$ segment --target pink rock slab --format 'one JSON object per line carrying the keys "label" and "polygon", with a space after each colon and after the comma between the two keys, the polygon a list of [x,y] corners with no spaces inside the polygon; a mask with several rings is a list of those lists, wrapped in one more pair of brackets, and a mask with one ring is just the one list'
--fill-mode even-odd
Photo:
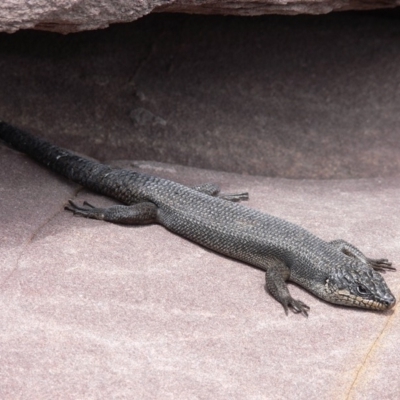
{"label": "pink rock slab", "polygon": [[[400,324],[398,306],[385,314],[334,306],[316,298],[301,288],[291,285],[291,293],[311,306],[309,319],[293,314],[285,316],[282,307],[265,292],[263,273],[246,265],[211,252],[169,232],[161,226],[128,227],[75,217],[62,209],[69,198],[105,205],[112,201],[79,189],[17,152],[0,145],[0,219],[1,223],[0,260],[0,399],[75,399],[79,398],[176,399],[399,399],[400,395],[398,372],[400,368]],[[388,257],[400,266],[400,217],[399,212],[400,178],[332,181],[288,180],[236,175],[169,165],[140,162],[140,169],[189,184],[214,182],[231,192],[249,190],[251,197],[247,205],[302,225],[326,240],[342,238],[354,243],[372,257]],[[386,273],[386,279],[396,297],[400,297],[400,273]],[[130,166],[129,161],[116,164]]]}

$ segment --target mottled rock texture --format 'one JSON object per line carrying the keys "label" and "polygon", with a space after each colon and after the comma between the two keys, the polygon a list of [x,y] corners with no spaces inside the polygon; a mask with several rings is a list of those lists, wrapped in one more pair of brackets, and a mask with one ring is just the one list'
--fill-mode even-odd
{"label": "mottled rock texture", "polygon": [[365,10],[381,8],[395,7],[400,5],[400,0],[363,1],[359,0],[257,0],[253,1],[239,0],[234,1],[224,0],[103,0],[2,0],[0,6],[0,30],[11,33],[21,29],[33,28],[43,30],[65,33],[104,28],[113,23],[131,22],[151,12],[180,12],[202,14],[242,15],[251,16],[267,14],[325,14],[333,11],[354,10]]}
{"label": "mottled rock texture", "polygon": [[398,10],[383,10],[370,12],[346,12],[323,15],[276,16],[270,15],[252,18],[157,13],[149,15],[129,24],[115,24],[107,29],[64,35],[31,30],[22,30],[12,35],[0,32],[0,118],[55,141],[61,145],[103,161],[111,159],[143,159],[209,169],[274,177],[325,179],[352,179],[400,175],[400,23]]}
{"label": "mottled rock texture", "polygon": [[[247,190],[251,194],[247,206],[288,219],[327,240],[342,238],[352,242],[372,257],[387,257],[400,267],[400,67],[400,25],[396,11],[332,14],[317,16],[265,16],[257,18],[153,14],[130,24],[116,24],[108,29],[65,35],[26,30],[11,35],[0,33],[0,119],[25,128],[53,142],[102,160],[157,160],[168,164],[127,161],[113,164],[123,167],[138,166],[145,172],[177,180],[188,185],[215,182],[228,192]],[[82,190],[0,143],[0,399],[231,399],[361,400],[400,399],[400,319],[399,306],[385,314],[330,305],[291,284],[291,293],[312,307],[308,319],[293,314],[286,317],[281,306],[265,293],[263,272],[208,251],[157,226],[128,227],[75,217],[62,209],[68,198],[105,206],[113,201]],[[400,272],[384,276],[394,294],[400,300]]]}
{"label": "mottled rock texture", "polygon": [[[240,400],[245,399],[354,400],[399,399],[400,337],[399,306],[385,313],[370,312],[327,304],[295,285],[290,285],[291,293],[312,307],[309,318],[291,314],[286,317],[281,306],[265,292],[263,272],[212,252],[169,232],[161,226],[124,226],[75,217],[62,209],[70,197],[80,203],[84,200],[100,206],[112,204],[111,200],[83,191],[75,198],[78,188],[22,155],[0,144],[0,213],[1,229],[0,252],[0,399],[141,399],[145,400],[190,399]],[[343,238],[352,242],[372,257],[388,257],[399,267],[400,253],[400,216],[397,211],[400,194],[400,178],[353,180],[293,180],[237,175],[182,167],[170,164],[134,162],[143,171],[193,185],[202,182],[219,182],[226,191],[248,190],[252,196],[247,206],[282,217],[299,224],[325,239]],[[400,277],[398,273],[386,273],[385,280],[399,299]],[[133,161],[119,161],[116,166],[129,167]]]}

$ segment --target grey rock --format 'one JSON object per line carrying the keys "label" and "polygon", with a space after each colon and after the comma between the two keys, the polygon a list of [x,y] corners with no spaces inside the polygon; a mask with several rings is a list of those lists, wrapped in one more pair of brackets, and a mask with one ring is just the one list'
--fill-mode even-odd
{"label": "grey rock", "polygon": [[0,31],[12,33],[20,29],[32,28],[63,33],[67,33],[104,28],[114,23],[131,22],[151,12],[172,12],[206,14],[239,15],[252,16],[268,14],[325,14],[333,11],[354,10],[364,10],[395,7],[400,5],[400,0],[363,1],[359,0],[319,0],[315,1],[295,0],[291,1],[281,0],[260,0],[252,1],[238,0],[234,1],[226,0],[217,1],[213,0],[133,0],[54,0],[50,2],[41,0],[2,0],[0,6]]}

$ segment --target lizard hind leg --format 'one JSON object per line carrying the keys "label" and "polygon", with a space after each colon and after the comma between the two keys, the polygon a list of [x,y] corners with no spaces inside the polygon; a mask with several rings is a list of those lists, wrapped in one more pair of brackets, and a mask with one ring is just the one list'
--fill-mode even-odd
{"label": "lizard hind leg", "polygon": [[372,259],[367,257],[357,248],[353,245],[342,239],[337,239],[339,240],[334,240],[329,243],[347,256],[358,259],[372,268],[377,271],[395,270],[397,269],[391,265],[393,264],[386,259]]}
{"label": "lizard hind leg", "polygon": [[218,197],[228,201],[236,202],[245,201],[249,199],[249,195],[247,192],[231,194],[225,193],[221,193],[218,185],[211,183],[207,183],[198,186],[192,187],[193,189],[197,191],[214,197]]}
{"label": "lizard hind leg", "polygon": [[98,208],[84,201],[84,206],[79,206],[70,200],[68,205],[64,208],[67,210],[73,212],[74,215],[79,215],[87,218],[91,218],[121,224],[145,224],[152,223],[157,221],[157,211],[158,209],[156,205],[150,202],[144,202],[131,205],[116,205],[105,208]]}

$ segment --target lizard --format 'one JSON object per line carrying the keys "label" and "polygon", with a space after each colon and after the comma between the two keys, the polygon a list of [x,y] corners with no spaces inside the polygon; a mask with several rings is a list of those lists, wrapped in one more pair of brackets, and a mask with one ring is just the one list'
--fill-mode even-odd
{"label": "lizard", "polygon": [[161,224],[168,230],[207,248],[265,271],[265,288],[283,307],[286,314],[290,311],[308,316],[310,307],[290,295],[287,282],[291,281],[329,303],[381,311],[390,309],[397,303],[380,272],[395,269],[387,259],[370,259],[353,245],[343,240],[326,241],[296,224],[242,205],[239,201],[248,199],[248,193],[232,194],[222,194],[218,186],[211,184],[189,187],[173,181],[131,170],[115,168],[75,154],[71,151],[59,147],[0,120],[0,139],[10,146],[26,154],[49,169],[90,190],[113,198],[121,203],[105,208],[96,207],[86,202],[79,206],[70,200],[65,209],[81,216],[121,224]]}

